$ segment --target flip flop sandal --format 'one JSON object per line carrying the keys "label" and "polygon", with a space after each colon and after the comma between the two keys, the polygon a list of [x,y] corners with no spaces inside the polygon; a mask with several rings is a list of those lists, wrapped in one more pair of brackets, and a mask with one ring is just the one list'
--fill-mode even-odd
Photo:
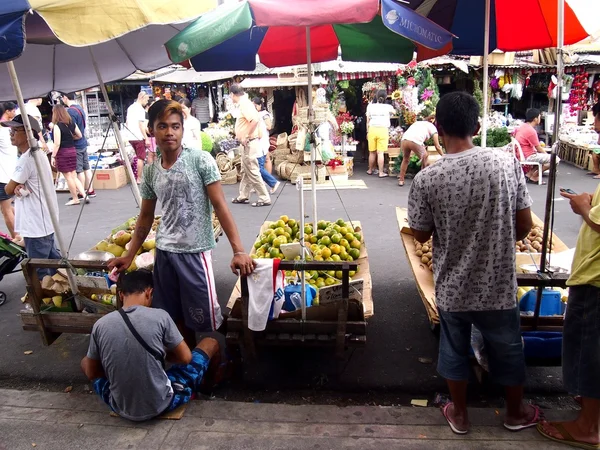
{"label": "flip flop sandal", "polygon": [[385,173],[383,175],[379,175],[379,178],[389,177],[389,174]]}
{"label": "flip flop sandal", "polygon": [[398,186],[402,186],[401,187],[405,185],[405,181],[403,180],[399,180],[398,182]]}
{"label": "flip flop sandal", "polygon": [[234,198],[233,200],[232,198],[232,203],[237,204],[248,204],[249,202],[249,200],[248,199],[244,199]]}
{"label": "flip flop sandal", "polygon": [[528,422],[523,424],[513,425],[507,424],[505,421],[503,425],[508,431],[520,431],[527,428],[530,428],[537,425],[539,421],[543,418],[542,412],[539,407],[534,405],[530,405],[534,410],[534,415],[532,419]]}
{"label": "flip flop sandal", "polygon": [[[526,182],[530,184],[538,185],[539,183],[539,181],[534,181],[529,178],[526,177]],[[547,183],[546,181],[542,181],[541,185],[546,185]]]}
{"label": "flip flop sandal", "polygon": [[600,175],[596,175],[592,178],[595,179],[600,179]]}
{"label": "flip flop sandal", "polygon": [[257,201],[259,202],[252,203],[251,206],[253,207],[257,207],[270,206],[271,204],[271,202],[263,202]]}
{"label": "flip flop sandal", "polygon": [[461,430],[456,427],[451,421],[448,415],[448,408],[454,403],[452,402],[448,402],[441,408],[442,412],[443,415],[451,429],[455,434],[460,435],[464,435],[468,433],[468,430]]}
{"label": "flip flop sandal", "polygon": [[71,201],[68,202],[64,205],[67,206],[71,206],[80,205],[80,202],[79,201],[75,202],[71,200]]}
{"label": "flip flop sandal", "polygon": [[537,429],[540,434],[546,438],[559,443],[573,447],[579,448],[587,450],[596,450],[600,449],[600,444],[591,444],[578,441],[574,439],[561,423],[555,422],[549,422],[549,424],[555,428],[561,435],[564,439],[555,438],[547,433],[543,428],[541,423],[537,424]]}

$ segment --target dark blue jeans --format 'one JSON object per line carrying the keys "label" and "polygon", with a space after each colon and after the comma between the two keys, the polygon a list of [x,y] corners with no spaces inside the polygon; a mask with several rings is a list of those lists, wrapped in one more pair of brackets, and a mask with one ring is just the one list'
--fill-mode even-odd
{"label": "dark blue jeans", "polygon": [[467,381],[470,373],[469,354],[472,324],[479,329],[484,339],[484,344],[488,357],[490,372],[495,381],[504,386],[518,386],[523,384],[525,380],[525,364],[520,327],[520,316],[518,308],[506,310],[462,312],[450,312],[439,310],[441,335],[440,340],[438,366],[438,371],[443,378],[454,381]]}
{"label": "dark blue jeans", "polygon": [[[24,237],[26,251],[29,258],[38,259],[61,259],[61,255],[55,244],[54,233],[43,237],[34,238]],[[56,272],[56,270],[50,269],[37,269],[37,273],[40,281],[47,275],[53,276]]]}
{"label": "dark blue jeans", "polygon": [[263,157],[258,158],[258,161],[262,178],[267,185],[272,188],[276,185],[277,181],[277,179],[270,173],[264,168],[266,160],[266,156],[261,156]]}
{"label": "dark blue jeans", "polygon": [[600,288],[590,285],[569,286],[569,295],[565,319],[563,335],[563,351],[562,362],[564,386],[569,393],[589,398],[600,399]]}

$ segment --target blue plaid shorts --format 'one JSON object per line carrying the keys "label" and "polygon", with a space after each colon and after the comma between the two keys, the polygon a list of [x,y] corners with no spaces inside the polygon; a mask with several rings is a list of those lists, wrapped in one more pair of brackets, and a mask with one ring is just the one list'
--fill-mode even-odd
{"label": "blue plaid shorts", "polygon": [[[166,371],[174,392],[169,406],[163,411],[157,411],[157,416],[163,413],[174,410],[181,406],[190,402],[193,396],[198,390],[200,384],[206,372],[210,361],[206,353],[198,349],[192,350],[192,361],[186,365],[174,365]],[[105,378],[99,378],[93,381],[93,389],[110,408],[110,382]]]}

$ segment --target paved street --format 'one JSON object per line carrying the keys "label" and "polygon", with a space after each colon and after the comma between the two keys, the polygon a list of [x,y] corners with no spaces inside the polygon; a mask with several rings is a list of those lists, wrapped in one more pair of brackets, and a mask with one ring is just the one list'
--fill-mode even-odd
{"label": "paved street", "polygon": [[[426,408],[363,406],[344,407],[320,405],[301,406],[231,402],[203,399],[192,401],[180,420],[154,420],[143,423],[136,423],[110,416],[108,408],[94,395],[16,391],[0,389],[0,450],[26,450],[34,448],[45,450],[104,450],[209,450],[281,449],[292,450],[319,449],[428,449],[508,449],[519,448],[552,450],[565,447],[542,438],[534,428],[515,433],[502,429],[502,412],[493,408],[470,408],[472,428],[469,434],[460,437],[452,433],[438,409]],[[545,411],[549,420],[565,419],[574,416],[572,411]]]}
{"label": "paved street", "polygon": [[[341,197],[352,218],[362,222],[369,253],[372,274],[375,315],[369,322],[366,347],[347,354],[343,363],[335,362],[332,353],[289,349],[261,353],[260,363],[245,374],[244,378],[216,395],[230,399],[285,402],[406,404],[413,395],[432,399],[436,392],[446,390],[435,370],[437,339],[429,329],[427,318],[401,244],[395,213],[395,206],[407,207],[408,185],[401,189],[395,185],[395,178],[380,179],[366,175],[364,166],[359,163],[355,169],[354,179],[364,179],[368,186],[366,190],[342,190],[337,194],[333,191],[319,191],[319,213],[322,218],[334,220],[345,216]],[[87,383],[79,369],[79,360],[86,352],[88,336],[64,335],[49,347],[43,347],[38,333],[22,331],[18,314],[25,289],[22,274],[13,274],[0,281],[0,288],[8,294],[8,302],[0,308],[0,387],[60,391],[72,385],[74,392],[84,392]],[[137,213],[130,189],[126,187],[116,191],[98,191],[98,197],[86,206],[71,251],[72,255],[88,249],[128,218]],[[550,398],[562,394],[559,368],[530,368],[527,386],[528,396]],[[247,205],[231,205],[246,248],[250,248],[261,224],[267,218],[268,208],[253,208]],[[214,265],[219,298],[224,305],[236,280],[228,268],[231,250],[224,236],[216,248]],[[581,221],[571,213],[567,202],[559,200],[556,204],[555,232],[568,246],[574,246]],[[580,192],[592,192],[598,183],[579,169],[568,165],[561,165],[558,184]],[[268,218],[275,218],[284,213],[293,217],[299,216],[298,191],[289,183],[280,194]],[[61,222],[64,234],[70,239],[79,212],[78,208],[61,206]],[[543,216],[546,186],[530,185],[536,214]],[[493,401],[498,391],[474,387],[472,401],[476,404]],[[236,186],[224,186],[228,200],[236,194]],[[59,204],[64,205],[69,194],[59,194]],[[421,363],[418,358],[429,358],[433,363]]]}

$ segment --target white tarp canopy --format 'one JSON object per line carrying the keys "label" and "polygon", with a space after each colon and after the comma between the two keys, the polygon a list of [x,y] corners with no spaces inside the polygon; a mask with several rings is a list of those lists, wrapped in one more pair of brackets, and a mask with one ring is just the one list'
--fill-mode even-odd
{"label": "white tarp canopy", "polygon": [[[248,77],[241,82],[241,86],[244,88],[260,88],[294,86],[304,86],[308,85],[308,77],[280,77],[272,76],[270,77]],[[313,76],[312,79],[313,86],[317,86],[328,83],[325,78],[321,76]]]}
{"label": "white tarp canopy", "polygon": [[187,70],[178,70],[152,79],[152,81],[157,82],[178,84],[197,83],[205,83],[232,78],[238,74],[238,72],[229,71],[217,72],[197,72],[192,69]]}

